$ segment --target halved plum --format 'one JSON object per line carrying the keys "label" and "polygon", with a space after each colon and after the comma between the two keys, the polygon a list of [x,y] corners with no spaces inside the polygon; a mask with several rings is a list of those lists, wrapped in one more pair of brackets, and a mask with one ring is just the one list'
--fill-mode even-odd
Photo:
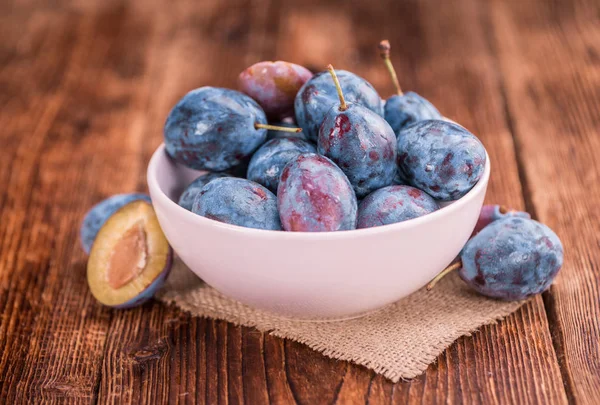
{"label": "halved plum", "polygon": [[104,305],[116,308],[128,308],[136,306],[150,299],[163,284],[169,274],[172,264],[173,253],[161,229],[151,203],[141,200],[125,205],[110,217],[101,228],[92,247],[87,268],[87,278],[90,289],[95,298]]}

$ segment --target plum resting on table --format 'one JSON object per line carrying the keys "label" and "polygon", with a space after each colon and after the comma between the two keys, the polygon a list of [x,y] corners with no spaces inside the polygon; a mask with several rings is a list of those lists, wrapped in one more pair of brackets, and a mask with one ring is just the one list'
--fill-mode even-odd
{"label": "plum resting on table", "polygon": [[407,127],[398,134],[397,151],[398,174],[403,181],[426,192],[437,200],[450,201],[458,199],[465,195],[479,180],[483,174],[486,162],[486,154],[485,149],[479,140],[463,127],[446,121],[438,120],[428,120],[419,122]]}
{"label": "plum resting on table", "polygon": [[438,110],[428,100],[413,92],[407,92],[400,95],[394,95],[387,100],[384,107],[384,115],[385,119],[389,124],[396,135],[403,129],[416,122],[426,120],[434,119],[441,120],[442,117]]}
{"label": "plum resting on table", "polygon": [[358,229],[380,226],[404,221],[422,216],[435,211],[439,209],[437,202],[431,197],[424,192],[411,186],[396,185],[382,188],[370,194],[360,203],[358,211]]}
{"label": "plum resting on table", "polygon": [[281,230],[281,225],[277,208],[277,200],[274,194],[260,184],[244,179],[229,177],[224,177],[210,181],[197,195],[193,205],[192,212],[210,219],[229,224],[258,229],[275,230]]}
{"label": "plum resting on table", "polygon": [[298,156],[287,164],[282,173],[277,195],[280,218],[285,231],[320,232],[356,229],[357,201],[353,189],[344,173],[329,159],[318,154],[309,153]]}
{"label": "plum resting on table", "polygon": [[282,61],[270,62],[272,61],[266,61],[257,63],[249,67],[239,75],[239,84],[241,91],[253,98],[263,109],[269,119],[281,120],[294,114],[294,100],[297,93],[304,83],[312,77],[312,73],[307,69],[299,65]]}
{"label": "plum resting on table", "polygon": [[80,229],[80,240],[84,251],[89,254],[95,239],[100,229],[109,218],[122,207],[132,202],[142,200],[150,203],[150,198],[148,195],[139,193],[131,193],[127,194],[120,194],[112,196],[102,201],[91,208],[85,216]]}
{"label": "plum resting on table", "polygon": [[272,192],[277,193],[277,189],[281,173],[288,162],[300,154],[310,152],[315,153],[316,149],[313,145],[303,140],[292,138],[280,138],[268,141],[255,152],[248,167],[247,178],[266,187]]}
{"label": "plum resting on table", "polygon": [[201,175],[189,184],[181,195],[177,204],[191,212],[195,198],[202,188],[211,181],[218,178],[226,177],[230,177],[230,175],[226,173],[219,173],[209,172]]}
{"label": "plum resting on table", "polygon": [[472,236],[478,233],[485,227],[491,223],[500,219],[508,217],[513,217],[530,218],[530,214],[526,212],[519,211],[513,210],[509,210],[502,206],[498,205],[484,205],[481,210],[479,218],[473,231]]}
{"label": "plum resting on table", "polygon": [[[296,96],[294,105],[296,120],[309,140],[317,142],[319,128],[326,114],[332,106],[338,104],[338,97],[334,83],[331,79],[329,72],[324,71],[317,74],[304,84]],[[361,105],[383,117],[383,111],[381,98],[372,85],[362,78],[350,72],[343,70],[336,70],[345,98],[347,102]]]}
{"label": "plum resting on table", "polygon": [[337,164],[347,176],[355,191],[357,198],[362,198],[375,190],[392,184],[396,171],[396,138],[391,128],[385,120],[365,107],[354,104],[347,104],[345,110],[340,110],[337,102],[326,115],[319,131],[318,146],[319,153],[327,157]]}
{"label": "plum resting on table", "polygon": [[186,94],[169,113],[164,129],[164,138],[167,153],[177,162],[193,169],[201,170],[222,171],[240,164],[256,150],[266,139],[266,129],[256,129],[255,124],[267,124],[265,113],[255,101],[243,93],[228,89],[212,87],[202,87]]}
{"label": "plum resting on table", "polygon": [[467,242],[461,253],[462,266],[458,272],[461,278],[471,287],[483,295],[506,300],[519,300],[544,291],[549,287],[563,264],[563,249],[560,239],[550,228],[534,220],[516,217],[509,217],[492,222]]}

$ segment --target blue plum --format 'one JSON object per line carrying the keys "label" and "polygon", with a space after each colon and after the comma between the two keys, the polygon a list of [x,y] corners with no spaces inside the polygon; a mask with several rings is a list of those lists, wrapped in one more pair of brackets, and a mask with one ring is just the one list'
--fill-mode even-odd
{"label": "blue plum", "polygon": [[390,44],[388,40],[384,40],[379,43],[380,54],[389,72],[397,92],[397,94],[389,98],[385,104],[384,109],[384,116],[396,134],[404,128],[416,122],[431,119],[443,119],[438,110],[427,100],[421,96],[413,92],[409,92],[403,93],[401,88],[390,58]]}
{"label": "blue plum", "polygon": [[164,129],[164,137],[167,153],[177,162],[194,169],[200,170],[223,171],[240,164],[256,150],[266,139],[266,130],[255,126],[267,124],[265,113],[255,101],[243,93],[227,89],[211,87],[202,87],[186,94],[169,113]]}
{"label": "blue plum", "polygon": [[[296,120],[309,140],[316,142],[318,137],[319,128],[330,108],[338,103],[338,98],[335,86],[326,70],[317,74],[304,84],[296,96],[294,105]],[[372,85],[362,78],[350,72],[343,70],[336,70],[342,88],[347,102],[361,105],[383,117],[382,100]]]}
{"label": "blue plum", "polygon": [[497,220],[512,216],[524,218],[530,218],[530,214],[526,212],[518,211],[514,210],[510,210],[503,206],[497,205],[484,205],[481,210],[479,218],[473,231],[472,236],[478,233],[485,227],[491,223]]}
{"label": "blue plum", "polygon": [[398,134],[397,147],[397,155],[398,173],[408,184],[425,191],[437,200],[446,201],[455,200],[465,195],[479,180],[483,174],[486,162],[486,154],[485,149],[479,140],[463,127],[446,121],[438,120],[427,120],[418,122],[404,129]]}
{"label": "blue plum", "polygon": [[191,211],[192,209],[193,203],[197,195],[204,186],[214,179],[226,177],[230,177],[230,175],[226,173],[220,173],[208,172],[201,175],[189,184],[181,195],[178,202],[179,205],[187,210]]}
{"label": "blue plum", "polygon": [[397,185],[382,188],[370,194],[360,203],[358,211],[358,222],[357,229],[380,226],[404,221],[426,215],[439,209],[437,202],[425,192],[410,186]]}
{"label": "blue plum", "polygon": [[438,110],[427,100],[414,92],[407,92],[400,95],[395,95],[389,98],[385,104],[384,111],[384,117],[389,124],[396,135],[403,129],[416,122],[424,120],[437,119],[441,120],[442,117]]}
{"label": "blue plum", "polygon": [[102,201],[94,206],[86,213],[80,229],[80,239],[83,250],[89,254],[93,243],[100,229],[109,218],[122,207],[134,201],[143,200],[147,202],[151,202],[149,195],[138,193],[130,193],[128,194],[122,194],[114,195]]}
{"label": "blue plum", "polygon": [[318,145],[318,152],[329,158],[341,168],[348,178],[355,191],[357,198],[362,198],[375,190],[392,184],[396,173],[396,137],[386,121],[378,115],[360,105],[352,104],[347,104],[347,108],[340,111],[338,105],[334,105],[326,115],[319,132]]}
{"label": "blue plum", "polygon": [[323,232],[355,229],[357,216],[357,200],[351,185],[344,173],[329,159],[318,154],[306,153],[298,156],[287,164],[282,173],[277,196],[280,216],[283,227],[286,231],[313,232]]}
{"label": "blue plum", "polygon": [[249,67],[239,75],[239,81],[240,89],[258,102],[264,110],[268,117],[272,119],[282,119],[293,115],[294,111],[294,100],[298,91],[304,83],[312,77],[312,73],[307,69],[297,64],[281,61],[263,61],[255,64]]}
{"label": "blue plum", "polygon": [[277,208],[277,201],[276,196],[260,184],[244,179],[229,177],[225,177],[213,180],[203,187],[194,201],[192,212],[210,219],[229,224],[258,229],[273,230],[281,230],[281,225]]}
{"label": "blue plum", "polygon": [[258,183],[266,187],[276,194],[281,173],[288,162],[302,153],[316,153],[316,148],[311,144],[303,140],[292,138],[281,138],[268,141],[257,150],[250,161],[247,174],[247,179]]}
{"label": "blue plum", "polygon": [[485,296],[507,300],[520,300],[542,292],[549,287],[563,264],[563,247],[559,238],[549,227],[531,219],[515,217],[509,217],[492,222],[466,243],[461,253],[462,266],[457,273],[469,286]]}

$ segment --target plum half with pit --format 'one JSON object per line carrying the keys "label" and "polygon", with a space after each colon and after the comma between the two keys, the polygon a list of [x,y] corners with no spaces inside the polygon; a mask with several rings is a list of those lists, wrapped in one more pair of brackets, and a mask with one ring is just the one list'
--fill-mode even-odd
{"label": "plum half with pit", "polygon": [[335,70],[330,64],[329,69],[338,94],[339,103],[334,104],[327,113],[319,130],[318,145],[318,152],[332,160],[347,176],[355,191],[357,198],[362,198],[375,190],[392,184],[396,173],[396,136],[387,122],[378,115],[361,105],[346,103],[345,96],[338,80]]}
{"label": "plum half with pit", "polygon": [[241,91],[256,100],[263,109],[269,119],[279,120],[294,115],[294,100],[296,95],[303,84],[311,78],[313,74],[307,69],[299,65],[293,63],[282,61],[263,61],[250,66],[241,73],[238,80]]}
{"label": "plum half with pit", "polygon": [[282,173],[279,183],[277,197],[280,216],[284,230],[299,232],[323,232],[356,229],[357,209],[357,200],[351,184],[343,172],[329,158],[313,153],[300,154],[288,163]]}
{"label": "plum half with pit", "polygon": [[150,203],[150,196],[140,193],[127,193],[114,195],[102,201],[91,208],[85,216],[80,229],[80,239],[83,250],[89,255],[92,246],[100,229],[109,218],[122,207],[132,202],[142,200]]}
{"label": "plum half with pit", "polygon": [[249,164],[247,175],[247,179],[258,183],[264,186],[274,193],[277,193],[277,190],[281,173],[288,162],[300,154],[309,152],[316,153],[316,148],[311,144],[303,140],[292,138],[280,138],[268,141],[255,152]]}
{"label": "plum half with pit", "polygon": [[93,296],[101,303],[107,306],[117,308],[130,308],[141,304],[151,298],[163,284],[169,273],[172,265],[173,253],[161,229],[154,211],[150,203],[140,200],[124,206],[111,216],[101,228],[93,245],[87,265],[87,280]]}
{"label": "plum half with pit", "polygon": [[357,229],[374,227],[396,223],[419,217],[433,212],[439,209],[437,202],[430,196],[424,192],[411,186],[397,185],[382,188],[370,194],[359,204]]}
{"label": "plum half with pit", "polygon": [[479,180],[483,174],[486,162],[486,152],[484,147],[477,137],[461,126],[442,120],[425,120],[416,123],[404,129],[398,134],[397,147],[397,156],[398,174],[407,184],[425,191],[434,198],[441,201],[450,201],[458,199],[466,194]]}
{"label": "plum half with pit", "polygon": [[[316,142],[319,134],[319,129],[328,111],[338,103],[337,91],[328,71],[318,73],[305,83],[296,96],[294,105],[296,121],[311,142]],[[347,102],[360,105],[372,111],[378,115],[383,116],[382,100],[372,85],[362,78],[353,73],[337,69],[336,73]]]}
{"label": "plum half with pit", "polygon": [[251,180],[229,177],[214,179],[201,189],[194,202],[192,212],[207,218],[224,223],[250,228],[269,230],[281,230],[281,225],[277,208],[277,200],[275,195],[265,187]]}

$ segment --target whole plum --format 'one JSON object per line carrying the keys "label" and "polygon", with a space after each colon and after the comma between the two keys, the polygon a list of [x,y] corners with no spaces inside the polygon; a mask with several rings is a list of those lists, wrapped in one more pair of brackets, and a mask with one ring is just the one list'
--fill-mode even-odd
{"label": "whole plum", "polygon": [[80,229],[80,239],[83,250],[89,254],[93,243],[100,229],[109,218],[122,207],[132,202],[142,200],[147,202],[151,202],[149,195],[138,193],[130,193],[128,194],[120,194],[114,195],[102,201],[94,206],[86,213]]}
{"label": "whole plum", "polygon": [[356,228],[357,212],[357,200],[351,185],[344,173],[329,159],[318,154],[309,153],[298,156],[287,164],[282,173],[278,189],[277,198],[281,221],[285,231],[318,232],[348,230]]}
{"label": "whole plum", "polygon": [[219,173],[209,172],[201,175],[189,184],[181,195],[178,202],[179,205],[187,210],[191,211],[195,198],[202,188],[211,181],[218,178],[226,177],[230,177],[230,175],[226,173]]}
{"label": "whole plum", "polygon": [[483,174],[486,162],[486,154],[485,149],[479,140],[463,127],[446,121],[438,120],[427,120],[418,122],[406,128],[399,133],[397,143],[398,148],[397,155],[398,173],[401,179],[405,180],[408,184],[425,191],[437,200],[446,201],[455,200],[465,195],[479,180]]}
{"label": "whole plum", "polygon": [[277,193],[277,189],[281,173],[288,162],[302,153],[316,153],[316,148],[311,144],[303,140],[292,138],[281,138],[268,141],[255,152],[248,167],[247,178],[266,187],[272,192]]}
{"label": "whole plum", "polygon": [[[338,103],[337,91],[328,71],[324,71],[317,74],[305,83],[296,96],[294,105],[296,120],[309,140],[316,142],[318,137],[319,128],[327,112]],[[383,116],[382,100],[372,85],[362,78],[350,72],[343,70],[335,70],[339,80],[347,102],[361,105],[379,115]]]}
{"label": "whole plum", "polygon": [[472,235],[473,236],[481,231],[484,227],[497,220],[502,219],[508,217],[512,217],[531,218],[529,213],[515,210],[510,210],[503,206],[497,205],[484,205],[481,210],[480,215],[477,222]]}
{"label": "whole plum", "polygon": [[421,190],[408,186],[398,185],[382,188],[370,194],[360,203],[358,211],[358,222],[357,229],[366,228],[379,226],[401,222],[428,214],[439,209],[437,202],[431,197]]}
{"label": "whole plum", "polygon": [[224,177],[213,180],[203,187],[196,197],[192,208],[192,212],[210,219],[229,224],[258,229],[275,230],[281,230],[281,224],[277,208],[277,200],[276,196],[260,184],[244,179],[229,177]]}
{"label": "whole plum", "polygon": [[299,65],[282,61],[263,61],[255,64],[249,67],[239,75],[239,83],[241,91],[248,95],[258,102],[265,112],[268,118],[278,120],[294,115],[294,101],[295,97],[302,85],[312,77],[312,73],[307,69]]}
{"label": "whole plum", "polygon": [[203,87],[187,93],[169,113],[164,129],[164,138],[167,152],[175,161],[193,169],[201,170],[222,171],[240,164],[256,150],[266,139],[266,129],[256,127],[267,123],[263,110],[255,101],[243,93],[227,89],[211,87]]}
{"label": "whole plum", "polygon": [[531,219],[515,217],[509,217],[492,222],[466,243],[461,253],[462,266],[458,272],[459,276],[472,288],[484,295],[505,300],[520,300],[542,292],[550,286],[563,264],[563,247],[559,238],[549,227]]}

